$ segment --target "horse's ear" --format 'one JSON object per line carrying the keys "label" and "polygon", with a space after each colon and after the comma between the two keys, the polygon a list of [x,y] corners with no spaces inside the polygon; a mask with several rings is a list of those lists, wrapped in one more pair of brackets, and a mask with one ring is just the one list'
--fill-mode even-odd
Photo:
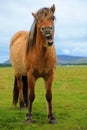
{"label": "horse's ear", "polygon": [[53,14],[55,11],[55,4],[53,4],[50,9],[51,13]]}
{"label": "horse's ear", "polygon": [[36,20],[36,16],[35,13],[32,13],[33,16]]}

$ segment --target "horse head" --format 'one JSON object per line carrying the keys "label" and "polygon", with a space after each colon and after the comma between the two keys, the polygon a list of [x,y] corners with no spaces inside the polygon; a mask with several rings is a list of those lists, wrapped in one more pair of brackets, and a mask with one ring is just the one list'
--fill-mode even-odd
{"label": "horse head", "polygon": [[32,13],[33,17],[34,15],[34,20],[36,24],[36,31],[39,37],[40,35],[41,37],[41,39],[45,42],[43,42],[45,47],[53,45],[54,41],[54,22],[55,16],[54,15],[55,9],[55,5],[54,5],[50,8],[43,8],[37,11],[37,13]]}

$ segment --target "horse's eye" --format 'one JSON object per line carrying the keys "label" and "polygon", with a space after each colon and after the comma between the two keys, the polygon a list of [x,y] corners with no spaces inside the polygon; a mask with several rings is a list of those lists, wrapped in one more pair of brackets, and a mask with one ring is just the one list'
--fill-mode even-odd
{"label": "horse's eye", "polygon": [[41,31],[44,31],[45,29],[45,27],[43,27],[42,26]]}
{"label": "horse's eye", "polygon": [[53,30],[53,28],[54,27],[50,26],[50,30]]}
{"label": "horse's eye", "polygon": [[53,15],[52,18],[53,22],[55,18]]}

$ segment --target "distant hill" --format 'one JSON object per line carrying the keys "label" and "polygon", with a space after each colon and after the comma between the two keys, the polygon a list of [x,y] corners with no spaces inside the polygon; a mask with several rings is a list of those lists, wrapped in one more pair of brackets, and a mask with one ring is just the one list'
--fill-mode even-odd
{"label": "distant hill", "polygon": [[10,64],[10,60],[7,60],[2,63],[4,64]]}
{"label": "distant hill", "polygon": [[[60,65],[73,65],[71,64],[75,65],[82,64],[87,64],[87,57],[76,56],[62,55],[57,55],[57,64]],[[10,65],[10,60],[6,60],[6,61],[1,64],[3,65]]]}
{"label": "distant hill", "polygon": [[60,56],[57,56],[58,64],[61,65],[74,64],[87,64],[87,57],[75,56],[62,55],[58,55]]}

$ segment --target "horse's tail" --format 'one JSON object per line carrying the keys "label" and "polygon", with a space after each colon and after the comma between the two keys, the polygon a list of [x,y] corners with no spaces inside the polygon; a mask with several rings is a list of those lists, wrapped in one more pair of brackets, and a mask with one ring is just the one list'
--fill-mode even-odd
{"label": "horse's tail", "polygon": [[13,96],[13,105],[17,106],[16,105],[18,101],[19,93],[19,91],[17,85],[17,78],[15,77],[14,83]]}
{"label": "horse's tail", "polygon": [[[22,76],[23,88],[23,89],[24,102],[26,105],[27,108],[28,104],[28,89],[27,76]],[[15,107],[18,101],[19,96],[19,92],[17,84],[17,78],[15,77],[14,83],[13,96],[13,105],[15,105]]]}

